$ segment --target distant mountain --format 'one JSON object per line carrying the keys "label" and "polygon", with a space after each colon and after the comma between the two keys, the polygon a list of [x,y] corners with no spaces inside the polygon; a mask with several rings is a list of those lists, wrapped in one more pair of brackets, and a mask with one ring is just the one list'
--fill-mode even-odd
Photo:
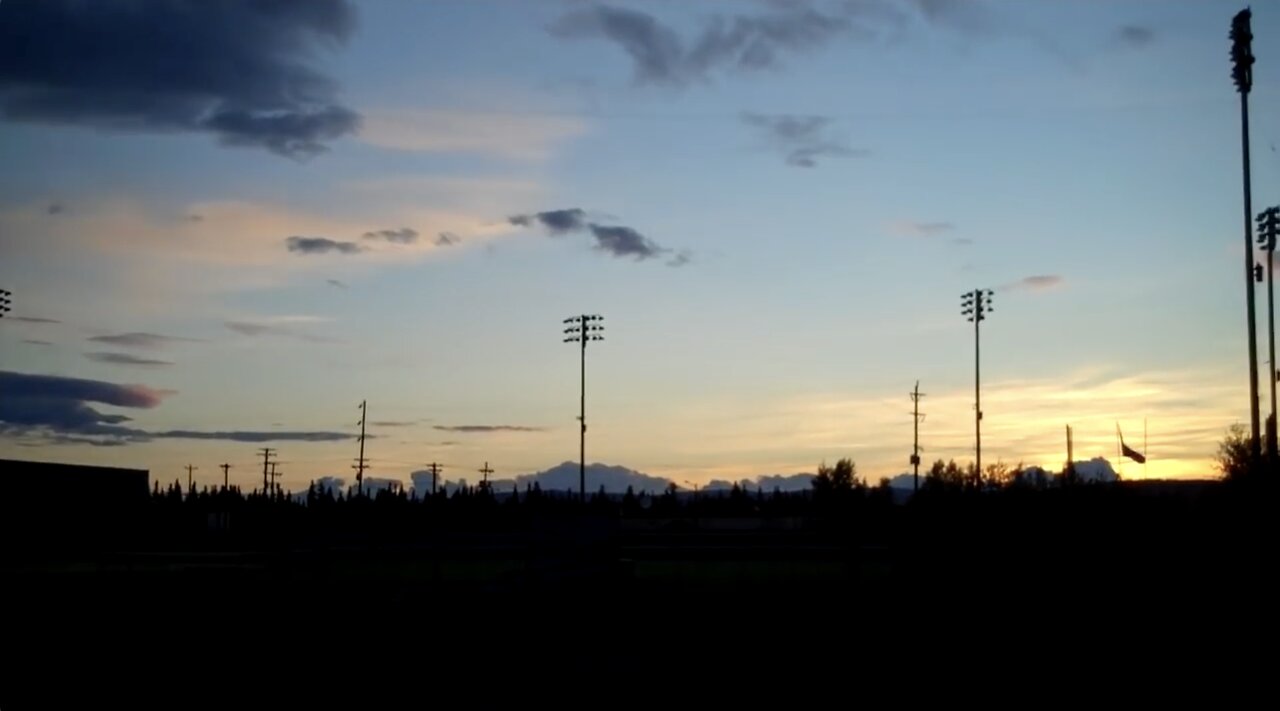
{"label": "distant mountain", "polygon": [[812,488],[813,474],[802,473],[787,475],[781,474],[757,476],[755,480],[745,478],[736,482],[724,480],[713,480],[703,487],[702,491],[710,492],[725,491],[730,491],[735,483],[745,489],[752,491],[760,488],[766,492],[772,492],[775,488],[784,492],[806,491]]}
{"label": "distant mountain", "polygon": [[[614,466],[601,463],[593,463],[586,466],[586,488],[589,493],[595,493],[603,486],[608,493],[624,493],[630,485],[636,493],[660,494],[672,483],[669,479],[650,475],[621,466]],[[500,493],[509,492],[513,485],[521,491],[536,482],[544,492],[565,491],[577,492],[579,487],[579,466],[577,462],[566,461],[544,471],[520,475],[513,478],[496,479],[491,482],[495,491]],[[426,471],[418,471],[411,474],[414,488],[420,491],[429,491],[431,486],[431,473]],[[463,483],[474,484],[474,480],[451,480],[438,483],[450,494]]]}

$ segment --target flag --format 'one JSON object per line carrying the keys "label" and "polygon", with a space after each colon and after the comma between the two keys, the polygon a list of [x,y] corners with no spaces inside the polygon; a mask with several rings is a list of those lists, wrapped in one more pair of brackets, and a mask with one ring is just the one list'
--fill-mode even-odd
{"label": "flag", "polygon": [[1124,442],[1118,423],[1117,424],[1117,431],[1120,441],[1122,454],[1127,457],[1138,463],[1145,463],[1146,459],[1145,455],[1127,446]]}

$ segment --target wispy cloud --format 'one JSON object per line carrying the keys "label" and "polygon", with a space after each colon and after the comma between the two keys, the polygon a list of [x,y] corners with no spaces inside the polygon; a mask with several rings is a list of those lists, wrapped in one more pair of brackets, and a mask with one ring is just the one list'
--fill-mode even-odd
{"label": "wispy cloud", "polygon": [[1117,29],[1115,35],[1115,39],[1122,45],[1127,47],[1136,49],[1143,48],[1151,44],[1155,40],[1156,36],[1155,31],[1148,27],[1135,25],[1124,25]]}
{"label": "wispy cloud", "polygon": [[169,361],[145,358],[126,353],[102,352],[88,352],[83,355],[90,360],[104,363],[120,365],[151,367],[161,367],[174,365]]}
{"label": "wispy cloud", "polygon": [[419,234],[417,231],[407,227],[403,227],[399,229],[386,229],[375,231],[365,232],[362,237],[367,240],[379,240],[392,243],[401,244],[411,244],[417,241]]}
{"label": "wispy cloud", "polygon": [[[248,0],[190,3],[128,3],[116,6],[70,0],[45,0],[34,3],[6,3],[0,34],[0,111],[7,120],[159,133],[194,132],[214,135],[223,145],[258,147],[287,157],[306,158],[326,150],[326,143],[356,130],[359,114],[337,101],[337,85],[313,61],[317,49],[340,46],[355,30],[355,9],[345,0],[316,0],[292,4],[262,3]],[[67,48],[74,48],[76,65],[91,70],[68,71]]]}
{"label": "wispy cloud", "polygon": [[[585,232],[592,236],[597,250],[618,258],[628,258],[641,261],[673,253],[671,249],[663,247],[631,227],[620,225],[607,225],[589,221],[587,211],[580,208],[568,208],[532,213],[518,214],[506,218],[511,225],[527,227],[540,226],[551,236],[559,236],[572,233]],[[673,254],[667,265],[677,267],[686,264],[692,259],[692,253],[686,249]]]}
{"label": "wispy cloud", "polygon": [[306,255],[334,253],[347,255],[360,253],[365,249],[355,242],[339,241],[323,237],[290,236],[285,240],[287,251]]}
{"label": "wispy cloud", "polygon": [[485,433],[508,432],[539,432],[544,430],[544,428],[538,427],[514,425],[457,425],[453,426],[439,425],[434,425],[433,430],[461,433]]}
{"label": "wispy cloud", "polygon": [[925,237],[931,237],[955,230],[957,225],[948,221],[922,221],[905,220],[891,223],[890,230],[895,234],[904,236]]}
{"label": "wispy cloud", "polygon": [[458,235],[454,233],[445,231],[447,232],[440,232],[434,241],[434,244],[441,247],[447,247],[456,245],[462,242],[462,238]]}
{"label": "wispy cloud", "polygon": [[1022,290],[1043,291],[1057,288],[1063,285],[1065,281],[1063,277],[1059,275],[1032,275],[1002,286],[1000,290]]}
{"label": "wispy cloud", "polygon": [[55,345],[51,342],[42,340],[34,339],[25,339],[21,342],[31,345],[44,346],[52,346]]}
{"label": "wispy cloud", "polygon": [[[757,71],[779,67],[785,55],[816,49],[841,36],[868,37],[875,33],[853,21],[852,13],[840,11],[825,13],[805,3],[772,3],[771,10],[755,14],[718,15],[711,18],[691,37],[686,38],[669,25],[640,10],[601,5],[570,11],[548,27],[551,35],[566,39],[599,38],[614,44],[631,58],[635,83],[679,86],[707,80],[715,73],[726,70]],[[848,2],[841,10],[855,10],[857,4]]]}
{"label": "wispy cloud", "polygon": [[347,289],[348,285],[340,280],[329,278],[331,279],[326,279],[326,283],[331,286],[342,289]]}
{"label": "wispy cloud", "polygon": [[819,159],[826,158],[866,156],[870,153],[866,150],[852,148],[847,142],[832,133],[831,128],[832,121],[829,117],[780,114],[772,115],[744,113],[741,118],[747,125],[760,130],[770,145],[783,154],[787,165],[809,168],[816,167]]}
{"label": "wispy cloud", "polygon": [[102,335],[90,337],[88,340],[95,342],[104,343],[116,346],[149,350],[158,350],[173,344],[189,342],[195,342],[197,339],[170,336],[146,332],[127,332],[125,333]]}
{"label": "wispy cloud", "polygon": [[230,330],[241,335],[252,337],[282,337],[314,343],[335,343],[336,339],[313,334],[278,322],[236,321],[228,321],[223,324]]}
{"label": "wispy cloud", "polygon": [[62,321],[55,319],[35,317],[27,317],[20,316],[16,317],[6,317],[7,320],[31,324],[44,325],[61,324]]}
{"label": "wispy cloud", "polygon": [[59,202],[53,202],[48,205],[45,213],[51,216],[61,215],[67,211],[67,207],[63,204]]}
{"label": "wispy cloud", "polygon": [[[168,439],[210,440],[255,443],[278,441],[309,442],[332,442],[353,440],[357,436],[351,433],[323,431],[200,431],[182,430],[163,431],[146,433],[150,437]],[[366,438],[373,438],[371,434]]]}

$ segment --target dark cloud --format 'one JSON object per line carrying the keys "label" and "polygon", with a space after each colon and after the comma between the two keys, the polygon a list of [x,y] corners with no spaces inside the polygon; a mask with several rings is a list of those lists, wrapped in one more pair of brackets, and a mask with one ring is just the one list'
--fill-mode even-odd
{"label": "dark cloud", "polygon": [[1041,291],[1056,288],[1062,285],[1065,281],[1063,277],[1059,275],[1032,275],[1003,286],[1002,289],[1007,290],[1020,290],[1024,289],[1028,290]]}
{"label": "dark cloud", "polygon": [[149,409],[158,406],[172,391],[158,390],[139,385],[123,385],[101,381],[0,371],[0,391],[5,395],[0,400],[0,434],[37,437],[47,444],[88,444],[108,446],[162,439],[216,440],[252,443],[276,441],[327,442],[351,440],[356,435],[340,432],[312,431],[277,432],[168,430],[154,432],[128,427],[131,417],[97,411],[90,403],[126,408]]}
{"label": "dark cloud", "polygon": [[624,226],[605,226],[592,223],[589,228],[597,243],[596,248],[617,257],[632,257],[639,261],[658,256],[666,251],[655,243],[642,235],[632,228]]}
{"label": "dark cloud", "polygon": [[86,358],[99,362],[112,364],[153,367],[172,366],[173,362],[154,359],[143,358],[125,353],[101,352],[90,352],[84,354]]}
{"label": "dark cloud", "polygon": [[416,242],[419,236],[418,231],[405,227],[398,229],[385,229],[377,231],[371,231],[363,234],[363,238],[367,240],[381,240],[393,243],[402,244],[410,244]]}
{"label": "dark cloud", "polygon": [[[619,225],[604,225],[588,221],[586,211],[579,208],[569,208],[510,216],[507,221],[512,225],[525,227],[542,226],[553,236],[586,231],[591,234],[595,241],[596,249],[618,257],[630,257],[640,261],[671,253],[671,249],[665,248],[649,239],[633,228]],[[690,262],[693,254],[685,249],[673,255],[667,264],[675,268]]]}
{"label": "dark cloud", "polygon": [[445,247],[452,246],[460,243],[463,239],[458,235],[451,232],[440,232],[434,241],[435,246]]}
{"label": "dark cloud", "polygon": [[113,334],[90,337],[88,340],[122,347],[155,350],[161,349],[175,343],[192,342],[196,339],[169,336],[145,332],[126,332],[128,333]]}
{"label": "dark cloud", "polygon": [[995,33],[999,28],[999,23],[986,5],[979,0],[909,0],[928,23],[965,33],[978,35]]}
{"label": "dark cloud", "polygon": [[549,27],[551,35],[567,39],[602,38],[620,47],[631,58],[635,82],[681,86],[694,81],[706,81],[712,73],[722,70],[762,70],[779,66],[783,55],[817,48],[840,36],[851,35],[866,38],[875,33],[852,20],[858,4],[845,4],[845,11],[827,14],[803,3],[774,3],[770,11],[751,15],[714,16],[688,41],[672,28],[643,11],[607,6],[596,6],[567,13]]}
{"label": "dark cloud", "polygon": [[741,118],[746,124],[761,130],[770,144],[784,155],[787,164],[798,167],[815,167],[819,158],[866,156],[868,151],[851,147],[844,141],[832,135],[830,131],[831,119],[823,116],[773,115],[746,113]]}
{"label": "dark cloud", "polygon": [[511,425],[462,425],[454,426],[434,425],[433,430],[462,433],[483,433],[506,432],[539,432],[544,430],[544,428],[538,427]]}
{"label": "dark cloud", "polygon": [[355,434],[326,431],[204,431],[171,430],[147,433],[147,436],[155,438],[228,441],[251,443],[279,441],[310,442],[330,442],[351,440],[356,438]]}
{"label": "dark cloud", "polygon": [[336,279],[327,279],[326,283],[334,287],[343,289],[347,289],[348,285],[341,281]]}
{"label": "dark cloud", "polygon": [[149,409],[158,406],[169,391],[156,390],[139,385],[123,385],[103,381],[0,371],[0,433],[22,435],[49,435],[98,440],[140,440],[145,433],[122,425],[130,420],[128,416],[99,412],[90,403],[126,408]]}
{"label": "dark cloud", "polygon": [[516,215],[508,218],[509,223],[516,226],[529,227],[537,224],[547,229],[551,235],[561,235],[586,229],[587,224],[585,211],[578,208],[568,208],[528,214]]}
{"label": "dark cloud", "polygon": [[360,116],[337,101],[337,84],[314,67],[315,50],[341,45],[355,29],[355,12],[346,0],[311,0],[306,2],[133,0],[105,3],[74,0],[4,3],[0,32],[0,112],[7,120],[136,131],[208,133],[226,145],[259,147],[287,157],[306,158],[326,150],[326,142],[356,131]]}
{"label": "dark cloud", "polygon": [[339,241],[321,237],[290,236],[285,240],[288,251],[300,254],[324,254],[328,253],[355,254],[364,250],[358,243]]}
{"label": "dark cloud", "polygon": [[26,344],[42,346],[50,346],[55,345],[48,341],[33,339],[24,339],[22,342]]}
{"label": "dark cloud", "polygon": [[965,237],[967,238],[953,238],[950,243],[960,246],[969,246],[973,244],[975,240]]}
{"label": "dark cloud", "polygon": [[377,427],[406,427],[418,424],[417,419],[412,421],[375,421],[368,423],[371,425]]}
{"label": "dark cloud", "polygon": [[64,214],[67,210],[66,206],[58,202],[54,202],[47,206],[46,213],[51,216],[56,215]]}
{"label": "dark cloud", "polygon": [[32,317],[27,317],[19,316],[4,319],[31,324],[62,324],[60,320],[55,319]]}
{"label": "dark cloud", "polygon": [[205,218],[199,214],[188,214],[185,218],[187,221],[196,223],[203,222]]}
{"label": "dark cloud", "polygon": [[1133,25],[1126,25],[1119,28],[1116,33],[1117,40],[1123,45],[1134,48],[1142,48],[1152,43],[1155,38],[1155,34],[1152,29],[1145,27]]}
{"label": "dark cloud", "polygon": [[264,336],[273,336],[289,338],[315,343],[334,343],[335,339],[308,333],[278,324],[240,321],[228,321],[223,324],[230,330],[241,335],[253,337]]}

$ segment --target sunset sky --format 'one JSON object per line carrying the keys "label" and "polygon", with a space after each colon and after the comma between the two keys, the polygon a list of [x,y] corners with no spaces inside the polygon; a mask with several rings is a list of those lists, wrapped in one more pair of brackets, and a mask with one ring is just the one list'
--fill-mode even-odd
{"label": "sunset sky", "polygon": [[[1216,443],[1231,423],[1248,423],[1238,99],[1230,80],[1227,29],[1237,5],[1207,2],[874,0],[741,2],[313,2],[289,3],[2,0],[0,29],[0,287],[14,292],[12,312],[0,321],[0,457],[150,468],[154,478],[222,480],[217,463],[233,463],[232,481],[254,484],[256,447],[277,447],[286,486],[298,489],[317,476],[351,477],[360,401],[368,400],[370,476],[404,479],[433,460],[469,480],[486,460],[502,477],[538,471],[578,457],[578,351],[561,340],[564,317],[602,313],[606,340],[587,349],[587,458],[689,483],[814,470],[819,462],[850,456],[869,480],[905,472],[911,444],[910,388],[921,381],[924,459],[973,457],[973,332],[959,312],[962,291],[993,288],[995,311],[983,325],[983,460],[1062,467],[1065,424],[1075,427],[1077,459],[1115,455],[1116,422],[1136,449],[1148,422],[1148,476],[1210,476]],[[1280,202],[1280,8],[1255,6],[1254,209]],[[1265,374],[1265,291],[1260,291],[1260,364]]]}

